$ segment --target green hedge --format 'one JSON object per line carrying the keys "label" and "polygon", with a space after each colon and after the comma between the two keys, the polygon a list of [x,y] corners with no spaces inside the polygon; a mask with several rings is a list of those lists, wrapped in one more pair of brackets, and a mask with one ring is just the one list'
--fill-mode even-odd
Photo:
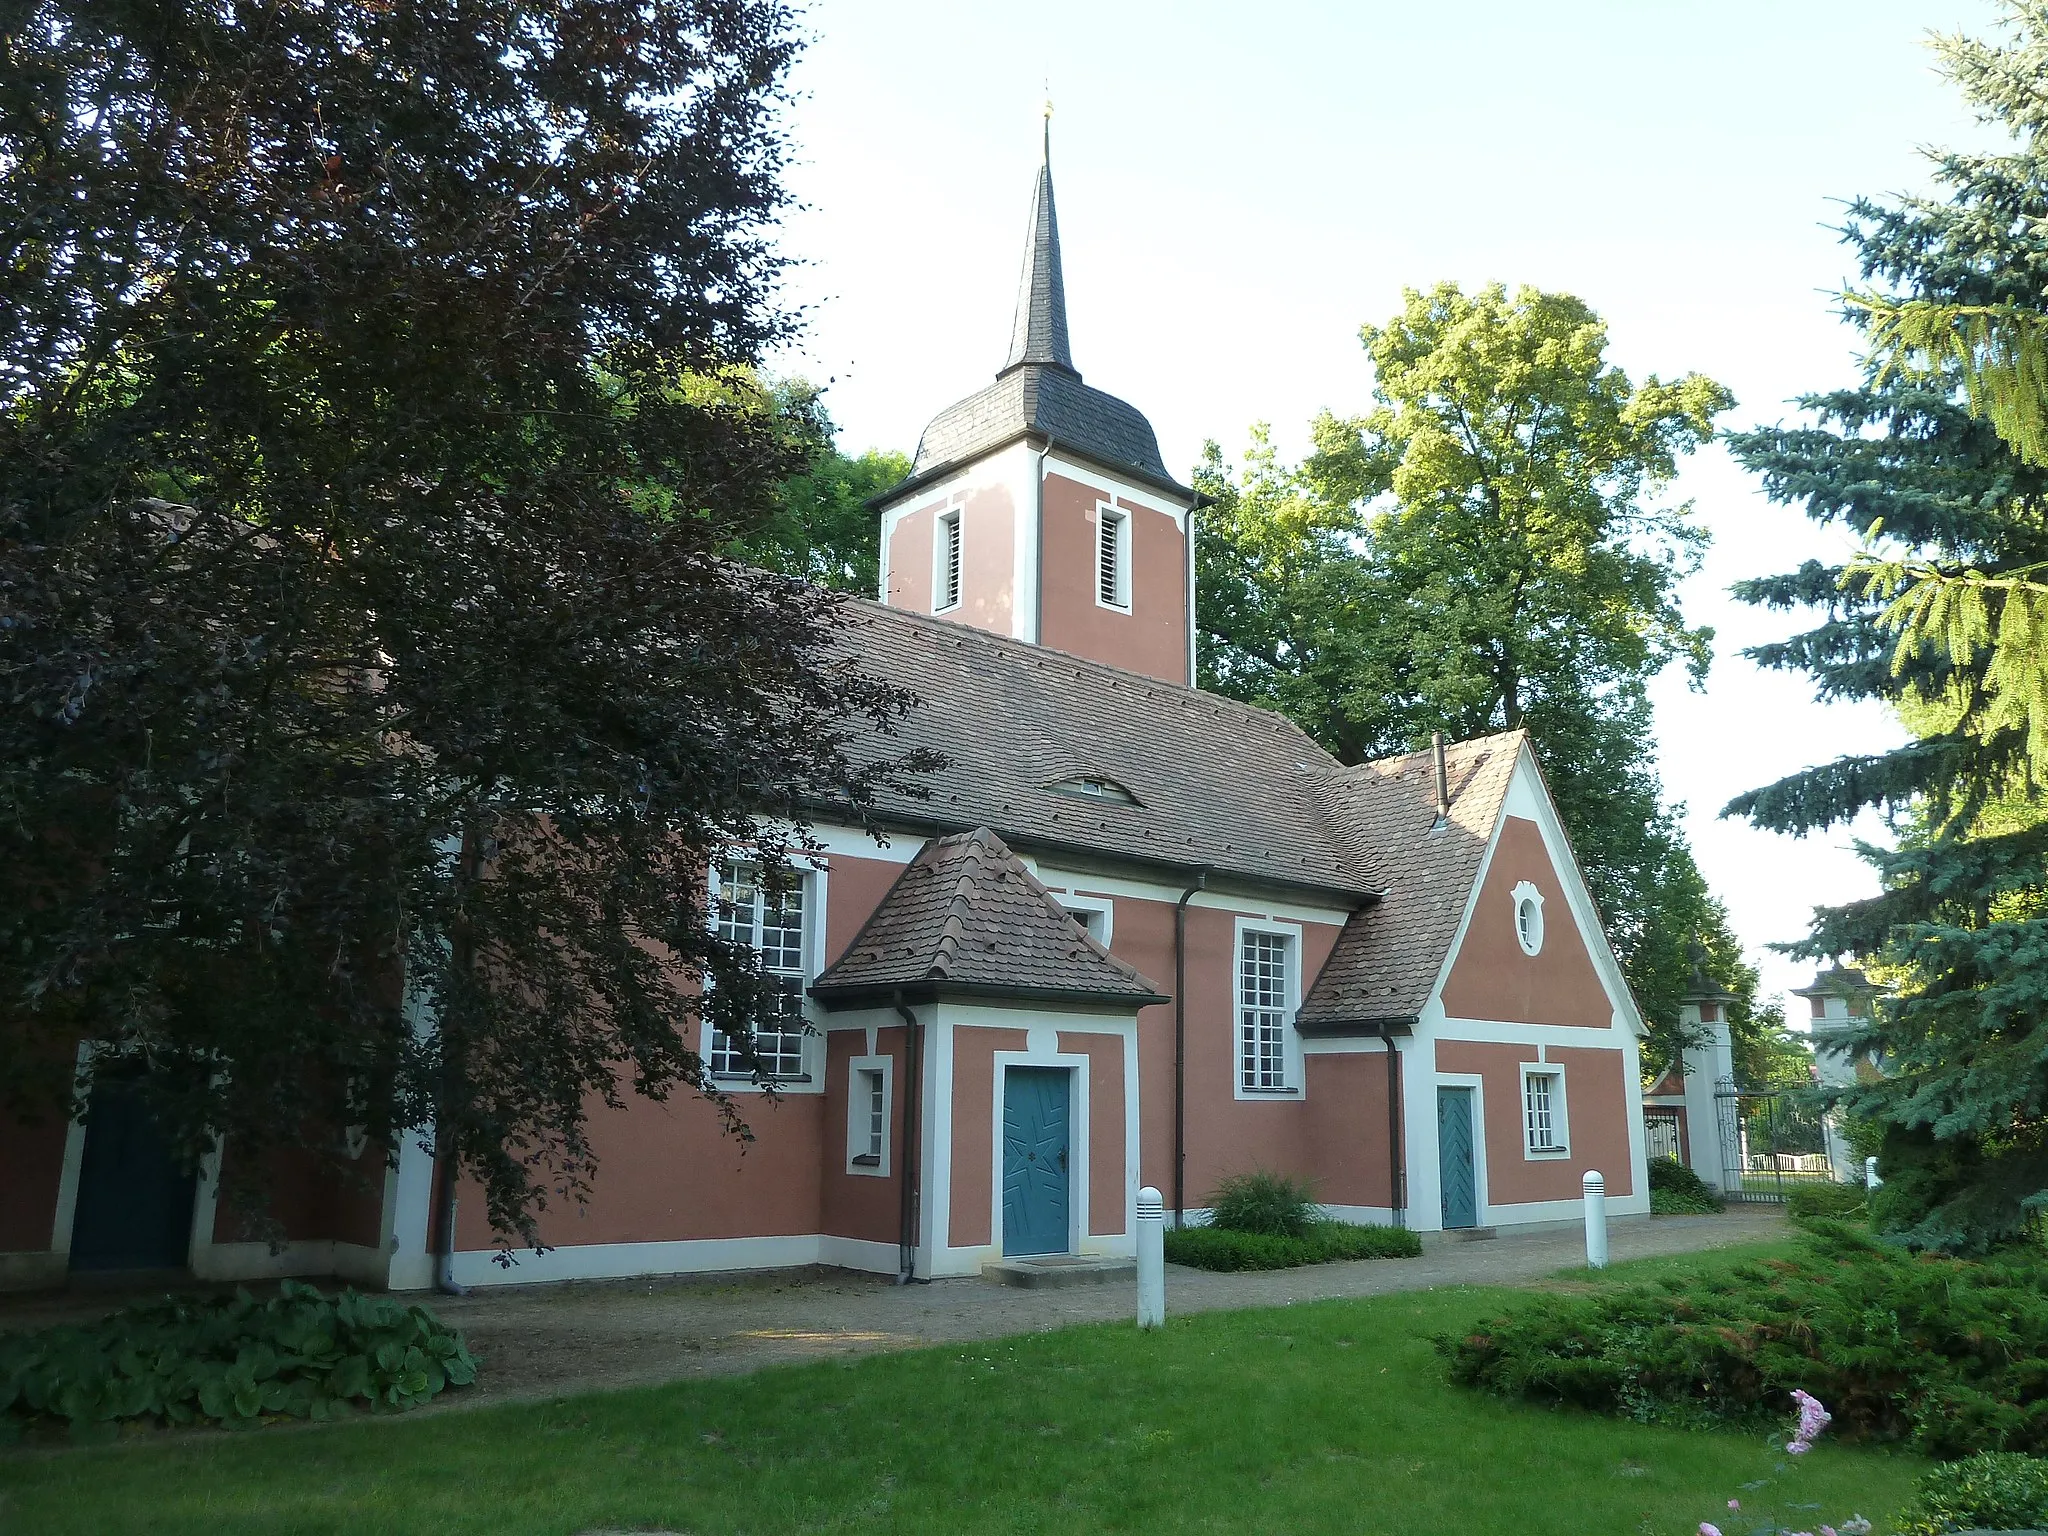
{"label": "green hedge", "polygon": [[1652,1214],[1702,1214],[1720,1212],[1722,1203],[1712,1189],[1691,1169],[1673,1158],[1661,1157],[1648,1161],[1648,1176]]}
{"label": "green hedge", "polygon": [[478,1365],[457,1334],[423,1308],[348,1290],[329,1296],[308,1285],[285,1281],[276,1297],[259,1302],[243,1290],[226,1299],[179,1298],[123,1309],[94,1324],[0,1335],[0,1434],[63,1422],[75,1437],[111,1432],[123,1422],[243,1425],[274,1417],[328,1418],[360,1406],[386,1411],[417,1407],[445,1388],[473,1382]]}
{"label": "green hedge", "polygon": [[1323,1220],[1309,1223],[1302,1236],[1292,1237],[1234,1231],[1210,1225],[1171,1230],[1165,1234],[1165,1256],[1169,1262],[1216,1271],[1274,1270],[1335,1261],[1418,1256],[1422,1250],[1418,1236],[1407,1229]]}
{"label": "green hedge", "polygon": [[1786,1194],[1786,1206],[1789,1214],[1798,1219],[1863,1217],[1867,1212],[1867,1192],[1861,1186],[1819,1181],[1791,1187]]}
{"label": "green hedge", "polygon": [[1833,1411],[1836,1431],[1850,1438],[1906,1441],[1921,1452],[1948,1459],[1984,1450],[2048,1451],[2048,1264],[2029,1254],[1979,1262],[1910,1254],[1843,1223],[1816,1221],[1795,1259],[1743,1266],[1710,1277],[1625,1286],[1588,1295],[1535,1298],[1458,1336],[1437,1339],[1453,1380],[1507,1397],[1579,1406],[1653,1422],[1687,1426],[1716,1422],[1766,1424],[1782,1415],[1794,1387],[1813,1393]]}
{"label": "green hedge", "polygon": [[1942,1536],[1946,1532],[1969,1529],[2011,1531],[2048,1527],[2048,1460],[2012,1453],[1990,1452],[1935,1469],[1920,1478],[1914,1503],[1893,1522],[1899,1536]]}

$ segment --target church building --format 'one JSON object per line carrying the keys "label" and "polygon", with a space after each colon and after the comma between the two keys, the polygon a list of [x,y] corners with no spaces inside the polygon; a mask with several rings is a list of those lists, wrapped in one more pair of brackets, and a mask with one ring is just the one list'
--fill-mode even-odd
{"label": "church building", "polygon": [[1196,688],[1192,535],[1200,499],[1167,468],[1143,413],[1086,381],[1074,360],[1049,162],[1038,169],[1010,345],[992,382],[930,420],[908,479],[879,499],[881,582],[875,600],[850,600],[838,644],[869,673],[914,691],[923,703],[876,754],[926,746],[946,759],[923,798],[884,797],[881,846],[840,806],[814,808],[819,853],[793,893],[771,895],[737,849],[712,875],[721,923],[756,945],[784,988],[784,1012],[756,1043],[778,1092],[766,1096],[732,1043],[706,1027],[698,1048],[739,1104],[755,1139],[733,1141],[710,1106],[690,1097],[597,1112],[590,1136],[601,1161],[589,1202],[544,1213],[545,1251],[501,1266],[480,1196],[461,1194],[450,1234],[437,1228],[433,1158],[409,1138],[376,1194],[281,1181],[282,1249],[234,1228],[215,1162],[195,1181],[165,1177],[148,1219],[108,1214],[139,1187],[108,1112],[37,1142],[0,1130],[12,1177],[0,1201],[0,1283],[60,1283],[70,1269],[134,1264],[185,1267],[203,1279],[325,1274],[404,1291],[447,1277],[464,1286],[823,1264],[918,1278],[975,1275],[991,1262],[1131,1254],[1140,1186],[1161,1189],[1171,1220],[1201,1221],[1219,1179],[1258,1169],[1306,1177],[1334,1216],[1431,1232],[1579,1219],[1582,1174],[1599,1170],[1617,1216],[1648,1212],[1637,1014],[1525,734],[1513,732],[1344,767],[1286,718]]}

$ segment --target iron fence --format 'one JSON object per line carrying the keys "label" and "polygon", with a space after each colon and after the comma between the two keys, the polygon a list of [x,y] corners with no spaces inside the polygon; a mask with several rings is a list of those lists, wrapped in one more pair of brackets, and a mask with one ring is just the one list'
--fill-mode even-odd
{"label": "iron fence", "polygon": [[1790,1190],[1806,1184],[1836,1181],[1835,1171],[1821,1141],[1819,1115],[1803,1102],[1788,1102],[1779,1092],[1725,1089],[1715,1093],[1724,1197],[1736,1201],[1762,1203],[1782,1202]]}

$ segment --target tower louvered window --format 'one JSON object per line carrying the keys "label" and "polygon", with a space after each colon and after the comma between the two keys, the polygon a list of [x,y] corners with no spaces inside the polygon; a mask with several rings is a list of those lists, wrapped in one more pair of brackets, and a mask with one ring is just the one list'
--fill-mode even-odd
{"label": "tower louvered window", "polygon": [[1247,930],[1242,936],[1239,960],[1239,1035],[1241,1086],[1250,1091],[1285,1091],[1287,1087],[1285,1038],[1293,942],[1287,935]]}
{"label": "tower louvered window", "polygon": [[717,891],[719,932],[724,939],[756,949],[775,998],[769,1016],[755,1023],[754,1040],[759,1070],[748,1063],[740,1042],[715,1028],[711,1033],[708,1065],[712,1075],[788,1082],[805,1079],[804,1042],[807,1031],[803,1009],[806,980],[806,881],[799,879],[792,889],[771,894],[752,865],[730,862],[721,868]]}
{"label": "tower louvered window", "polygon": [[1103,509],[1098,516],[1097,576],[1099,602],[1112,607],[1129,607],[1127,540],[1128,519],[1122,514]]}
{"label": "tower louvered window", "polygon": [[945,515],[940,521],[939,579],[935,611],[943,611],[960,605],[962,586],[962,530],[960,513],[956,510]]}

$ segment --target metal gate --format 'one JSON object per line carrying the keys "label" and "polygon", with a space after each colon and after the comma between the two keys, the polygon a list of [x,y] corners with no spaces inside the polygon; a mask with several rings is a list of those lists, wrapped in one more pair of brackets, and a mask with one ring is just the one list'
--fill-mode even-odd
{"label": "metal gate", "polygon": [[1646,1106],[1644,1112],[1646,1155],[1651,1160],[1663,1158],[1683,1162],[1681,1143],[1679,1111],[1674,1108],[1659,1106]]}
{"label": "metal gate", "polygon": [[1803,1184],[1835,1181],[1835,1173],[1820,1136],[1819,1114],[1803,1103],[1791,1103],[1776,1091],[1753,1092],[1725,1089],[1715,1094],[1725,1199],[1769,1203],[1783,1202],[1788,1191]]}

